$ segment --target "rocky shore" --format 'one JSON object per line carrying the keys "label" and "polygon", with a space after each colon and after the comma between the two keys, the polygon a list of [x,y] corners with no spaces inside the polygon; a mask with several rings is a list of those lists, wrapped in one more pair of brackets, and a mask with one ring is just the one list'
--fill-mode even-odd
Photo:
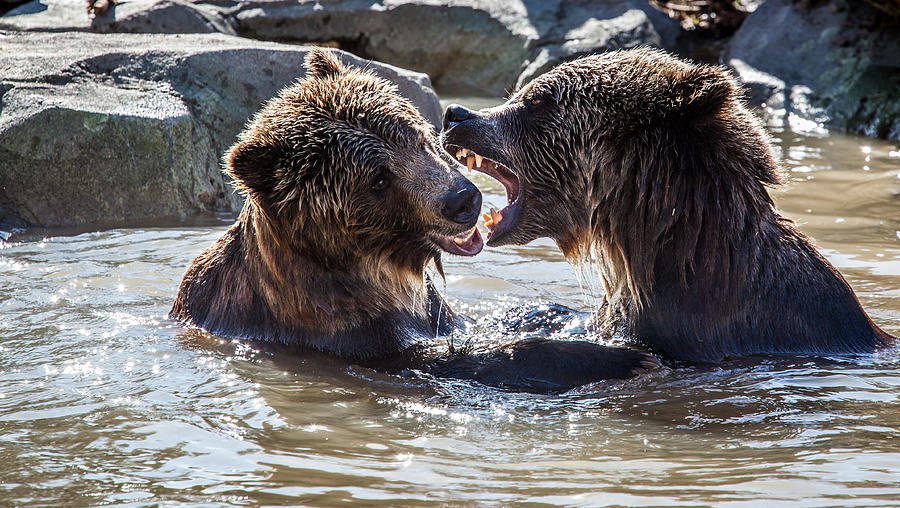
{"label": "rocky shore", "polygon": [[177,216],[205,210],[236,211],[242,198],[233,193],[220,171],[220,157],[244,123],[274,92],[301,76],[306,43],[338,48],[347,62],[368,67],[391,80],[437,125],[441,111],[433,87],[455,95],[501,96],[562,61],[590,53],[646,45],[729,65],[747,86],[749,100],[762,106],[771,124],[811,121],[860,134],[900,140],[900,23],[862,0],[816,1],[767,0],[726,33],[683,30],[691,18],[674,19],[640,0],[525,0],[512,2],[481,0],[327,0],[122,0],[97,17],[88,16],[84,0],[33,0],[24,3],[0,0],[0,228],[65,225]]}

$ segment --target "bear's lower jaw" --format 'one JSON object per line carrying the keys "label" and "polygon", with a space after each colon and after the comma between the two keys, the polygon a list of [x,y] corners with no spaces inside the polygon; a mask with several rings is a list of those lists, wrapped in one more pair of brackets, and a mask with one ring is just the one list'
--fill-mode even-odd
{"label": "bear's lower jaw", "polygon": [[447,148],[461,164],[465,164],[469,170],[474,169],[496,180],[505,187],[508,205],[498,211],[492,210],[490,215],[485,215],[485,224],[488,230],[486,242],[488,246],[499,246],[516,242],[504,240],[510,231],[514,229],[521,209],[522,184],[517,174],[504,164],[476,153],[471,149],[454,145],[448,145]]}
{"label": "bear's lower jaw", "polygon": [[521,208],[521,200],[517,200],[497,212],[501,217],[501,221],[495,222],[487,228],[489,229],[487,236],[486,245],[493,247],[497,247],[510,244],[516,244],[521,243],[510,237],[510,233],[516,228]]}
{"label": "bear's lower jaw", "polygon": [[482,238],[477,226],[473,226],[472,228],[455,236],[446,236],[432,233],[429,237],[439,248],[448,253],[463,256],[474,256],[481,252],[484,246]]}

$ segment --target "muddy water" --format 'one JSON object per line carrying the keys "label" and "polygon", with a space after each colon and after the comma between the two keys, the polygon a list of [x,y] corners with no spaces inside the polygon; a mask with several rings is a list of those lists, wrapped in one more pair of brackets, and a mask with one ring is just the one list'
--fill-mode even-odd
{"label": "muddy water", "polygon": [[[222,505],[335,504],[345,501],[386,504],[542,502],[581,505],[863,506],[900,505],[900,352],[888,352],[854,362],[808,358],[731,362],[716,368],[674,370],[625,382],[597,385],[559,396],[507,394],[473,384],[423,379],[405,380],[318,358],[270,356],[182,329],[165,318],[181,275],[192,258],[225,230],[229,217],[211,217],[163,227],[146,225],[97,232],[47,231],[18,235],[0,251],[0,505]],[[894,334],[900,333],[900,151],[898,145],[854,137],[775,130],[773,134],[790,171],[790,186],[776,194],[780,207],[799,222],[851,282],[874,320]],[[488,251],[474,259],[448,259],[446,292],[455,306],[478,319],[516,304],[541,298],[588,309],[590,301],[553,245],[539,241],[531,246]],[[486,206],[501,204],[501,188],[476,176],[486,195]]]}

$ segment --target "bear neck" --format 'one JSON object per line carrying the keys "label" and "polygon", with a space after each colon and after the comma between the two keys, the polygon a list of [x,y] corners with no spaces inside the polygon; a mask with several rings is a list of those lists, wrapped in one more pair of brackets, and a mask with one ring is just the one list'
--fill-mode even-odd
{"label": "bear neck", "polygon": [[761,353],[819,354],[833,352],[868,352],[893,340],[870,321],[844,278],[818,253],[807,238],[777,212],[765,186],[779,183],[777,164],[762,133],[748,127],[757,136],[751,140],[720,125],[694,146],[682,143],[677,154],[655,146],[644,152],[624,152],[611,164],[590,170],[593,180],[588,188],[612,190],[588,196],[589,209],[577,214],[589,220],[557,240],[570,262],[585,264],[588,260],[597,265],[606,296],[605,315],[599,316],[606,329],[637,338],[639,342],[670,357],[692,361],[717,361],[723,357]]}
{"label": "bear neck", "polygon": [[348,359],[371,360],[390,358],[438,334],[447,332],[449,311],[430,283],[426,284],[424,267],[400,267],[377,257],[360,259],[353,266],[325,267],[286,243],[277,226],[248,199],[239,219],[218,242],[198,258],[185,278],[172,314],[218,335],[310,348]]}

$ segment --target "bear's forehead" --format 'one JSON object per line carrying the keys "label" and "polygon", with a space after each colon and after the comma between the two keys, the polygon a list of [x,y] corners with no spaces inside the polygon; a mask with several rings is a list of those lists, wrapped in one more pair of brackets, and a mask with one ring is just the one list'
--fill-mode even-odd
{"label": "bear's forehead", "polygon": [[519,92],[519,96],[528,97],[547,95],[557,98],[566,97],[594,101],[598,98],[594,94],[599,93],[609,96],[627,96],[630,101],[651,101],[659,98],[658,90],[670,87],[672,83],[680,80],[684,73],[691,69],[692,65],[672,57],[660,51],[647,48],[641,48],[636,50],[618,51],[584,57],[561,65],[532,81]]}
{"label": "bear's forehead", "polygon": [[415,107],[397,93],[394,87],[385,82],[365,76],[350,76],[338,81],[309,83],[298,88],[286,105],[293,110],[291,116],[314,128],[311,132],[323,134],[338,133],[344,136],[360,135],[365,137],[373,135],[393,144],[418,146],[427,140],[432,128]]}
{"label": "bear's forehead", "polygon": [[687,68],[691,65],[662,51],[649,48],[640,48],[638,49],[615,51],[581,58],[563,65],[576,69],[581,72],[589,72],[598,70],[632,72],[637,69],[653,72],[660,72],[674,68]]}

